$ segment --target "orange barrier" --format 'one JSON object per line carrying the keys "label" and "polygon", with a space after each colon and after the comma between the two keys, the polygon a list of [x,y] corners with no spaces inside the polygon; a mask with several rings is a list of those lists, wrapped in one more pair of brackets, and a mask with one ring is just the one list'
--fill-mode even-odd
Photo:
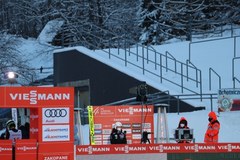
{"label": "orange barrier", "polygon": [[140,154],[149,153],[147,154],[154,153],[236,153],[236,152],[240,153],[240,143],[220,143],[214,144],[194,143],[190,143],[188,144],[140,144],[118,145],[88,145],[76,146],[76,155],[90,155],[111,154]]}
{"label": "orange barrier", "polygon": [[12,160],[12,140],[0,140],[0,159],[3,160]]}
{"label": "orange barrier", "polygon": [[36,160],[37,158],[37,140],[33,139],[28,139],[24,140],[16,140],[15,149],[15,160]]}

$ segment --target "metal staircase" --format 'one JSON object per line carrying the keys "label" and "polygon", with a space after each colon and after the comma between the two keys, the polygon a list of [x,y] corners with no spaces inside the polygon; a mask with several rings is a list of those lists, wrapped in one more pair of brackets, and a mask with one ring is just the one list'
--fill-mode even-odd
{"label": "metal staircase", "polygon": [[[110,31],[90,23],[76,23],[71,25],[69,30],[69,26],[64,26],[67,27],[62,30],[66,30],[66,34],[62,34],[60,39],[62,46],[83,46],[89,49],[94,50],[96,54],[100,55],[123,66],[128,70],[132,70],[136,71],[148,79],[157,82],[158,86],[151,86],[158,89],[160,85],[170,86],[175,89],[179,94],[176,95],[170,94],[174,97],[183,101],[187,99],[198,99],[202,101],[204,99],[209,99],[212,107],[212,100],[216,98],[216,94],[203,94],[202,85],[202,75],[201,70],[194,65],[190,60],[191,54],[191,45],[196,42],[191,42],[189,45],[189,58],[186,62],[182,62],[176,59],[171,53],[167,51],[164,53],[159,52],[151,46],[146,46],[130,40],[124,35],[120,36]],[[163,99],[170,101],[171,98],[161,95],[162,96],[156,95],[149,95],[149,103],[157,103]],[[116,102],[113,104],[131,104],[135,103],[135,98]],[[214,74],[219,77],[219,85],[221,88],[221,78],[212,68],[208,70],[210,71],[209,80],[211,80],[211,75]],[[240,82],[236,77],[233,77],[234,82]],[[177,102],[179,113],[179,102]],[[146,81],[148,85],[148,81],[146,80]],[[237,59],[235,58],[233,61]]]}
{"label": "metal staircase", "polygon": [[[161,53],[156,50],[151,46],[142,45],[124,38],[126,36],[119,36],[109,31],[92,24],[82,24],[76,23],[71,26],[72,30],[77,30],[75,31],[78,35],[78,30],[81,30],[81,40],[79,40],[71,43],[71,39],[77,39],[75,35],[69,35],[65,38],[63,34],[61,39],[63,46],[83,46],[92,50],[95,50],[95,53],[105,57],[110,60],[115,61],[128,69],[137,70],[141,74],[151,79],[160,84],[164,84],[167,86],[173,86],[173,88],[178,88],[177,92],[182,93],[189,93],[196,94],[200,96],[202,93],[201,70],[196,67],[192,64],[188,62],[182,62],[173,57],[168,51]],[[194,83],[196,87],[194,88],[189,88],[187,84]],[[105,39],[104,35],[112,38]],[[92,40],[88,40],[87,37],[91,37]],[[158,86],[154,86],[152,87],[158,88]]]}

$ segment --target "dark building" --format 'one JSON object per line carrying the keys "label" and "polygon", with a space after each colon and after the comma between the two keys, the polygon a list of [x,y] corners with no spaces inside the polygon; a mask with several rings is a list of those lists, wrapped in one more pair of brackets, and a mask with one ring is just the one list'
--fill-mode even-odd
{"label": "dark building", "polygon": [[[75,86],[76,104],[83,108],[84,108],[88,105],[103,105],[127,99],[137,97],[134,94],[129,92],[129,89],[143,84],[143,82],[138,80],[107,65],[76,50],[70,50],[66,51],[54,53],[54,86]],[[183,102],[180,102],[183,107],[181,107],[181,111],[190,111],[195,108]],[[171,97],[171,99],[175,99],[175,101],[165,102],[171,105],[171,112],[177,111],[176,110],[177,103],[175,98]],[[150,94],[161,92],[157,89],[147,85],[147,90],[149,95]]]}

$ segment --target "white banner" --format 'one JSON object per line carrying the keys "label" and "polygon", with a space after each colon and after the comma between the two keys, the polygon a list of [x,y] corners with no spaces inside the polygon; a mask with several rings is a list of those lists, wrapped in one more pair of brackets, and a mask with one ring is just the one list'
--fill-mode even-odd
{"label": "white banner", "polygon": [[12,115],[12,119],[15,123],[16,124],[16,128],[18,128],[18,119],[17,112],[17,108],[11,108]]}
{"label": "white banner", "polygon": [[69,108],[43,108],[42,111],[42,124],[68,124],[69,122]]}
{"label": "white banner", "polygon": [[43,141],[69,141],[70,139],[70,132],[69,128],[70,129],[69,125],[43,125],[42,128],[42,135]]}

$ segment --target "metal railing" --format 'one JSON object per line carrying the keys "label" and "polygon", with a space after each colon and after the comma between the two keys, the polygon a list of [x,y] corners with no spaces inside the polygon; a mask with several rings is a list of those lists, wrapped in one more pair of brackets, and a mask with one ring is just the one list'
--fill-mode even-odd
{"label": "metal railing", "polygon": [[221,89],[221,77],[218,73],[217,75],[217,72],[210,67],[209,70],[209,89],[211,92],[212,86],[212,73],[213,73],[218,77],[219,83],[219,88],[217,89]]}
{"label": "metal railing", "polygon": [[[216,100],[217,98],[217,93],[202,94],[202,95],[201,99],[198,94],[189,94],[173,95],[169,95],[169,91],[165,91],[163,92],[159,92],[152,94],[148,94],[147,97],[147,101],[144,103],[147,105],[152,105],[162,103],[168,104],[169,105],[167,109],[169,113],[171,110],[171,108],[170,103],[174,101],[176,102],[177,106],[176,105],[177,109],[176,112],[179,114],[181,110],[182,106],[180,105],[180,101],[197,100],[207,100],[210,106],[209,106],[212,111],[214,107],[213,104],[213,100]],[[134,98],[131,98],[115,102],[109,103],[110,104],[105,104],[106,106],[117,105],[139,105],[142,103],[137,101],[136,102],[136,97],[132,97]],[[204,107],[209,107],[207,106],[201,106]]]}
{"label": "metal railing", "polygon": [[[76,30],[77,28],[81,27],[81,34],[83,31],[86,35],[94,37],[95,41],[100,43],[93,43],[87,40],[79,44],[78,42],[66,44],[64,45],[69,45],[73,46],[78,45],[83,45],[90,49],[96,50],[97,49],[101,50],[101,53],[96,52],[96,54],[101,54],[103,52],[107,53],[109,59],[116,58],[124,63],[125,66],[133,66],[136,68],[140,69],[143,75],[149,74],[154,77],[157,77],[161,83],[169,83],[180,88],[182,93],[189,92],[195,94],[202,95],[202,77],[201,70],[191,63],[191,44],[198,43],[223,39],[234,37],[235,50],[236,53],[236,35],[235,38],[232,31],[236,28],[231,27],[232,34],[231,37],[221,38],[211,40],[207,40],[195,42],[190,42],[189,47],[189,59],[185,63],[178,61],[167,51],[164,54],[157,51],[152,46],[148,46],[142,45],[132,41],[128,40],[124,34],[120,36],[110,31],[95,25],[86,23],[82,24],[78,22],[74,23],[76,24],[72,24],[72,30]],[[178,76],[180,82],[177,82],[167,76],[163,76],[164,72],[172,73]],[[130,56],[132,56],[133,54],[136,58],[137,62],[141,61],[141,65],[136,64],[135,62],[131,61]],[[187,85],[190,81],[196,83],[196,88],[192,88]],[[148,69],[149,64],[154,65],[154,69]],[[189,69],[194,70],[195,74],[189,74]],[[222,33],[227,30],[222,28],[219,33]],[[117,53],[112,49],[117,48]],[[175,65],[170,66],[169,63],[173,63]],[[151,60],[150,55],[154,55],[152,59]],[[123,51],[124,56],[120,56]],[[109,35],[107,36],[100,36],[98,35]],[[93,34],[95,33],[103,33],[101,34]],[[112,37],[108,39],[104,37]],[[214,31],[210,33],[216,33]],[[101,44],[101,47],[97,44]],[[107,47],[109,49],[103,49]],[[61,42],[64,43],[64,41]]]}
{"label": "metal railing", "polygon": [[233,77],[233,88],[236,88],[236,83],[237,81],[240,85],[240,80],[235,77]]}
{"label": "metal railing", "polygon": [[240,36],[236,36],[232,37],[231,36],[229,37],[222,37],[214,39],[210,39],[198,41],[192,42],[189,43],[189,58],[187,59],[191,60],[191,55],[192,45],[195,44],[208,42],[222,40],[233,38],[234,40],[234,55],[236,55],[236,46],[237,46],[236,42],[236,38],[240,37]]}
{"label": "metal railing", "polygon": [[232,76],[233,84],[233,88],[237,87],[234,85],[236,85],[236,81],[240,83],[240,82],[236,76],[235,75],[235,61],[239,59],[240,59],[240,57],[234,57],[232,60]]}
{"label": "metal railing", "polygon": [[[97,53],[100,51],[96,51],[97,54],[100,54],[104,52],[108,55],[108,59],[117,58],[120,62],[118,63],[124,62],[124,66],[132,66],[142,71],[143,76],[147,74],[159,79],[160,84],[165,82],[178,87],[183,94],[185,91],[188,92],[201,95],[202,91],[202,80],[195,76],[190,75],[185,73],[185,70],[191,69],[197,72],[201,71],[192,65],[186,64],[175,59],[168,51],[164,54],[157,51],[151,46],[145,46],[129,40],[125,38],[127,36],[119,36],[105,29],[99,27],[93,24],[91,24],[90,30],[87,23],[83,24],[77,23],[73,25],[73,29],[81,27],[81,29],[86,35],[94,37],[95,41],[104,42],[109,49],[100,49],[101,53]],[[96,44],[86,40],[84,41],[84,45],[91,49],[96,49],[100,48]],[[170,74],[175,74],[178,78],[179,83],[167,76],[163,76],[164,70]],[[107,39],[103,39],[105,38],[91,32],[92,30],[109,35],[113,38]],[[68,44],[65,43],[62,37],[62,42],[64,46],[69,45],[73,46],[76,45],[80,45],[82,44],[68,42],[70,43]],[[187,86],[188,81],[196,83],[196,88],[191,88]],[[137,62],[142,62],[137,64],[130,59],[129,60],[130,56],[135,56]],[[154,58],[150,59],[150,55],[154,54]],[[154,68],[148,68],[151,64]],[[174,63],[173,67],[168,64]],[[117,50],[117,54],[114,50],[115,47]],[[124,56],[120,56],[121,53],[124,53]],[[78,27],[74,27],[74,25],[78,25]],[[179,65],[179,71],[177,69]],[[187,81],[184,80],[187,79]]]}

